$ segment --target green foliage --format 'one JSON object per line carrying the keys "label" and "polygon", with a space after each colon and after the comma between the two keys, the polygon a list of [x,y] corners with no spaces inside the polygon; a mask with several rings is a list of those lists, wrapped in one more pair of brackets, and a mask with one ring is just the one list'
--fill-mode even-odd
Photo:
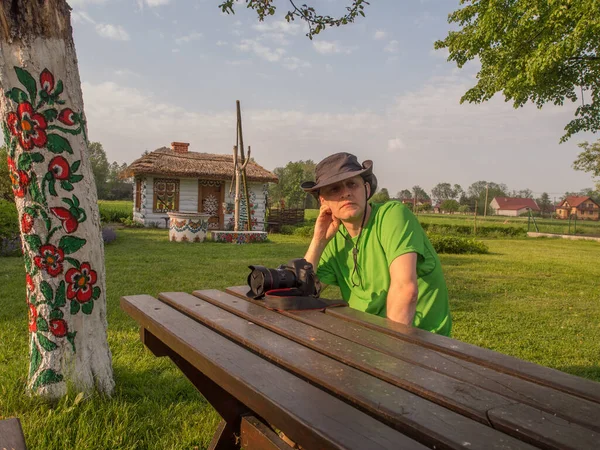
{"label": "green foliage", "polygon": [[[310,39],[328,27],[337,27],[351,23],[359,16],[365,17],[364,10],[364,6],[370,3],[365,0],[352,0],[351,5],[346,7],[347,13],[337,19],[330,16],[317,14],[316,9],[305,4],[297,6],[292,2],[289,3],[294,8],[288,11],[284,18],[289,22],[299,19],[308,23],[309,30],[306,35]],[[246,0],[246,7],[256,11],[259,21],[263,21],[266,17],[274,15],[276,10],[275,0]],[[224,0],[219,6],[224,13],[231,14],[235,13],[236,0]]]}
{"label": "green foliage", "polygon": [[477,212],[480,216],[484,214],[486,202],[486,186],[487,188],[487,202],[488,206],[487,211],[490,212],[489,204],[493,199],[495,197],[504,197],[508,196],[508,189],[506,185],[502,183],[489,182],[481,180],[470,185],[467,191],[468,199],[468,203],[474,208],[477,203]]}
{"label": "green foliage", "polygon": [[458,31],[450,31],[446,38],[435,43],[435,49],[447,48],[449,52],[448,61],[455,61],[459,69],[469,61],[477,58],[481,63],[477,84],[466,92],[460,100],[478,103],[489,100],[496,93],[502,91],[506,101],[512,101],[515,109],[530,101],[540,107],[547,103],[562,105],[566,100],[582,102],[575,112],[576,117],[565,128],[566,132],[560,141],[565,141],[577,132],[584,131],[596,132],[600,130],[600,68],[598,50],[600,46],[600,23],[597,0],[540,1],[536,0],[492,1],[464,0],[462,8],[449,15],[448,22],[458,26]]}
{"label": "green foliage", "polygon": [[2,146],[4,147],[0,147],[0,200],[4,200],[14,202],[14,197],[12,189],[11,184],[7,159],[8,155],[8,150],[6,146]]}
{"label": "green foliage", "polygon": [[280,234],[286,235],[290,235],[294,234],[296,227],[292,225],[282,225],[280,228]]}
{"label": "green foliage", "polygon": [[373,203],[385,203],[390,200],[390,196],[388,191],[387,188],[382,188],[382,189],[378,191],[371,197],[370,202]]}
{"label": "green foliage", "polygon": [[473,238],[466,238],[457,236],[441,235],[428,235],[429,239],[432,245],[438,254],[446,253],[447,254],[485,254],[489,253],[489,249],[484,243]]}
{"label": "green foliage", "polygon": [[451,199],[446,199],[441,203],[440,208],[442,211],[447,212],[453,213],[458,211],[460,207],[460,205],[457,200]]}
{"label": "green foliage", "polygon": [[88,151],[96,185],[99,199],[104,200],[124,200],[132,198],[133,190],[133,184],[131,180],[125,179],[122,175],[127,166],[126,162],[120,165],[115,161],[109,163],[105,152],[101,143],[97,142],[90,142],[88,146]]}
{"label": "green foliage", "polygon": [[475,229],[472,225],[446,224],[434,223],[429,223],[425,222],[420,224],[428,234],[456,236],[474,236],[476,235],[482,237],[502,237],[507,238],[522,237],[526,236],[526,228],[522,227],[514,227],[492,226],[488,225],[484,226],[479,226]]}
{"label": "green foliage", "polygon": [[583,150],[573,164],[574,169],[590,173],[595,177],[598,177],[596,188],[600,192],[600,140],[598,140],[594,143],[590,144],[586,141],[577,145]]}
{"label": "green foliage", "polygon": [[432,196],[435,201],[441,203],[447,200],[453,200],[459,197],[463,192],[463,188],[458,184],[454,184],[453,187],[450,183],[444,182],[442,183],[438,183],[432,190]]}
{"label": "green foliage", "polygon": [[133,203],[130,201],[112,201],[100,200],[98,203],[101,220],[103,223],[120,222],[125,219],[133,220]]}
{"label": "green foliage", "polygon": [[420,201],[426,200],[431,201],[430,197],[424,189],[423,189],[418,185],[414,186],[413,185],[412,192],[413,198],[417,198],[417,203]]}
{"label": "green foliage", "polygon": [[311,238],[314,234],[314,225],[303,225],[305,226],[296,227],[293,232],[293,235],[298,236],[309,238]]}
{"label": "green foliage", "polygon": [[12,202],[0,199],[0,238],[11,238],[16,235],[20,233],[19,227],[17,210],[15,204]]}
{"label": "green foliage", "polygon": [[395,198],[399,200],[407,200],[412,198],[412,194],[410,190],[406,189],[402,190],[397,193]]}
{"label": "green foliage", "polygon": [[270,202],[273,206],[277,205],[283,200],[286,207],[300,207],[313,208],[317,206],[316,199],[310,194],[308,194],[301,189],[300,184],[305,181],[314,181],[314,177],[315,163],[311,160],[306,161],[290,162],[284,167],[275,168],[273,172],[279,179],[279,183],[275,184],[270,184],[269,191]]}

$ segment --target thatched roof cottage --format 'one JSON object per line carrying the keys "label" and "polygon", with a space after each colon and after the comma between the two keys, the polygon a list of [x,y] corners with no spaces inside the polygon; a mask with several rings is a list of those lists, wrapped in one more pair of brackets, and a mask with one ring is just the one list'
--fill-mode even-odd
{"label": "thatched roof cottage", "polygon": [[[127,169],[128,174],[134,177],[134,220],[147,226],[154,225],[165,227],[168,211],[193,212],[203,212],[211,214],[209,229],[220,230],[233,229],[234,195],[232,184],[234,173],[233,155],[201,153],[189,151],[189,143],[172,142],[171,148],[162,147],[134,161]],[[249,162],[246,169],[246,175],[249,191],[251,219],[254,230],[264,230],[268,182],[278,182],[277,176],[254,162]],[[248,220],[245,205],[242,198],[240,221]]]}

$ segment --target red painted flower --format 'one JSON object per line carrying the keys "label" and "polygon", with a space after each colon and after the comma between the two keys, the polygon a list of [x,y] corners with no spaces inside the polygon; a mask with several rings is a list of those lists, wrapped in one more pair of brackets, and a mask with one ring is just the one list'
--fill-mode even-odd
{"label": "red painted flower", "polygon": [[26,234],[30,232],[33,227],[34,221],[33,217],[28,213],[24,213],[21,218],[21,226],[22,232]]}
{"label": "red painted flower", "polygon": [[28,174],[24,171],[17,169],[15,162],[12,158],[8,157],[7,162],[8,162],[9,174],[14,195],[17,197],[22,198],[24,197],[28,186],[30,182],[30,178]]}
{"label": "red painted flower", "polygon": [[66,322],[62,319],[51,319],[49,323],[51,333],[55,336],[58,337],[64,337],[67,333],[67,326]]}
{"label": "red painted flower", "polygon": [[33,292],[35,288],[35,285],[32,278],[30,274],[27,273],[26,276],[26,284],[29,290],[29,291]]}
{"label": "red painted flower", "polygon": [[54,277],[62,273],[63,269],[64,253],[62,249],[50,244],[47,244],[40,247],[38,255],[34,257],[34,263],[38,268],[46,270],[50,276]]}
{"label": "red painted flower", "polygon": [[89,263],[82,263],[79,269],[75,268],[69,269],[66,274],[65,279],[68,284],[67,291],[67,299],[75,299],[80,303],[86,303],[91,299],[93,291],[93,286],[97,280],[97,275],[95,271],[91,270]]}
{"label": "red painted flower", "polygon": [[38,313],[34,305],[28,302],[29,312],[29,331],[32,332],[36,332],[37,330],[37,322],[36,324]]}
{"label": "red painted flower", "polygon": [[74,112],[69,108],[65,108],[60,112],[58,116],[58,120],[66,125],[70,126],[75,124],[74,116]]}
{"label": "red painted flower", "polygon": [[72,233],[77,230],[78,226],[78,221],[69,210],[63,207],[53,207],[55,208],[50,208],[51,212],[57,217],[61,220],[64,229],[66,233]]}
{"label": "red painted flower", "polygon": [[56,156],[49,162],[48,170],[52,173],[54,178],[58,180],[68,180],[70,176],[70,167],[68,161],[64,157],[60,156]]}
{"label": "red painted flower", "polygon": [[47,141],[47,136],[45,131],[47,127],[47,122],[43,115],[36,113],[29,102],[24,102],[19,104],[16,113],[12,112],[8,113],[7,118],[7,123],[12,134],[18,136],[21,146],[26,150],[30,150],[34,147],[44,147]]}
{"label": "red painted flower", "polygon": [[42,88],[43,89],[49,94],[51,94],[54,87],[55,82],[52,73],[47,69],[45,69],[41,72],[40,77],[40,84]]}

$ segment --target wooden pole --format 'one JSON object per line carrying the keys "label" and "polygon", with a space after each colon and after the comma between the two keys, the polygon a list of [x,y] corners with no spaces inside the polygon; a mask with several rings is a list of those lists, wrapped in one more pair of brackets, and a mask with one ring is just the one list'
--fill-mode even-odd
{"label": "wooden pole", "polygon": [[[248,188],[247,183],[245,170],[247,163],[244,153],[243,135],[242,128],[241,106],[239,100],[236,100],[237,118],[237,130],[239,139],[240,149],[240,153],[242,169],[241,177],[243,185],[244,193],[244,197],[246,205],[247,220],[246,224],[246,228],[249,232],[251,229],[251,223],[252,219],[250,209],[250,205]],[[248,154],[248,161],[250,157]]]}
{"label": "wooden pole", "polygon": [[238,150],[237,146],[234,146],[233,149],[234,167],[235,185],[234,212],[234,231],[239,231],[239,224],[240,202],[240,172],[238,168]]}

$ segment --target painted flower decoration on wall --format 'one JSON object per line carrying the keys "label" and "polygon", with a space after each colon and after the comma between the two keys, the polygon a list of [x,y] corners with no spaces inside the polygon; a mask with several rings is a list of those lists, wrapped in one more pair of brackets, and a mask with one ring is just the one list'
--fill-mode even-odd
{"label": "painted flower decoration on wall", "polygon": [[10,157],[7,159],[9,171],[9,175],[14,195],[19,198],[23,198],[25,195],[28,186],[30,182],[30,178],[28,174],[24,171],[18,170],[14,160]]}
{"label": "painted flower decoration on wall", "polygon": [[65,280],[68,284],[67,291],[67,298],[72,300],[75,299],[80,303],[88,302],[92,298],[93,290],[93,286],[97,280],[97,275],[95,271],[91,269],[89,263],[82,263],[79,269],[75,268],[69,269],[66,274]]}
{"label": "painted flower decoration on wall", "polygon": [[11,133],[19,138],[19,141],[24,150],[30,150],[34,147],[44,147],[47,141],[47,137],[46,133],[47,123],[43,115],[35,112],[31,104],[25,101],[19,104],[17,108],[17,112],[9,112],[7,118],[7,124]]}
{"label": "painted flower decoration on wall", "polygon": [[32,229],[34,224],[34,220],[32,216],[28,213],[24,213],[21,218],[21,227],[22,231],[24,234],[28,234]]}
{"label": "painted flower decoration on wall", "polygon": [[64,337],[67,333],[68,330],[67,325],[65,320],[56,318],[58,319],[51,319],[49,323],[49,327],[52,334],[57,337]]}
{"label": "painted flower decoration on wall", "polygon": [[32,332],[36,332],[37,330],[37,321],[38,313],[36,307],[32,304],[28,302],[29,312],[29,331]]}
{"label": "painted flower decoration on wall", "polygon": [[41,72],[40,77],[40,83],[41,87],[47,94],[51,94],[54,88],[54,86],[55,82],[53,74],[47,69],[45,69]]}
{"label": "painted flower decoration on wall", "polygon": [[51,160],[49,164],[48,169],[52,174],[53,178],[57,180],[68,180],[70,175],[70,167],[68,161],[64,157],[60,156],[56,156]]}
{"label": "painted flower decoration on wall", "polygon": [[55,277],[63,272],[64,251],[62,249],[50,244],[47,244],[40,247],[38,255],[34,257],[34,263],[37,267],[46,271],[50,276]]}
{"label": "painted flower decoration on wall", "polygon": [[51,212],[58,218],[59,218],[66,233],[72,233],[76,231],[78,227],[78,221],[76,217],[71,213],[69,209],[62,207],[53,207],[55,208],[50,208]]}

